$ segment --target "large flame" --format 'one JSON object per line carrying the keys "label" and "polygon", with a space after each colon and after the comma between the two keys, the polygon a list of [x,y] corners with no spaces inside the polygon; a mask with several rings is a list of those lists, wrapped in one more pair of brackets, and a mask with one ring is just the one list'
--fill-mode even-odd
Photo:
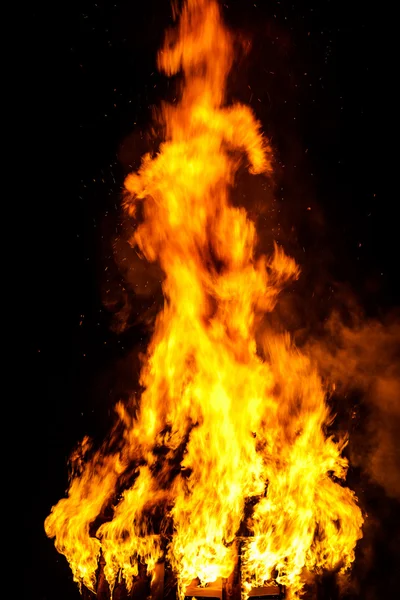
{"label": "large flame", "polygon": [[186,586],[196,577],[204,584],[229,575],[235,566],[235,540],[245,517],[245,504],[253,506],[241,545],[241,566],[244,591],[273,579],[287,586],[293,598],[302,590],[305,571],[339,568],[344,572],[354,559],[354,548],[361,535],[362,516],[353,493],[338,482],[346,477],[347,461],[340,455],[345,444],[326,437],[325,430],[331,420],[321,380],[307,357],[294,347],[288,336],[274,333],[259,335],[262,316],[273,309],[282,286],[300,273],[297,266],[277,245],[271,258],[257,254],[256,228],[244,209],[231,205],[230,194],[239,165],[245,163],[253,174],[270,174],[270,149],[250,109],[240,104],[226,105],[225,84],[233,60],[232,37],[223,24],[216,0],[185,0],[177,29],[169,32],[158,58],[158,67],[168,75],[184,73],[179,103],[162,106],[159,117],[164,126],[165,140],[156,156],[145,155],[139,172],[127,176],[125,208],[139,222],[132,243],[148,261],[158,261],[164,273],[163,290],[165,300],[141,372],[140,383],[144,390],[139,403],[133,398],[130,406],[117,405],[118,422],[108,442],[85,461],[86,439],[74,460],[75,468],[67,498],[60,500],[44,523],[47,535],[56,538],[56,548],[67,557],[77,582],[95,590],[99,555],[105,559],[104,575],[112,588],[121,574],[130,590],[140,561],[145,562],[151,574],[157,561],[165,556],[177,575],[179,597],[183,598]]}

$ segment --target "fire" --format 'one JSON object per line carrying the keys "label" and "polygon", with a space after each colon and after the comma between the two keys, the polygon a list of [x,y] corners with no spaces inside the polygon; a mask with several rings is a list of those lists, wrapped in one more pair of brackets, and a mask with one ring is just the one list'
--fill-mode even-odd
{"label": "fire", "polygon": [[[91,455],[87,438],[73,460],[74,469],[67,497],[59,501],[45,521],[46,535],[55,537],[56,549],[67,557],[76,581],[94,591],[100,554],[105,560],[104,573],[111,589],[122,575],[129,591],[141,560],[151,574],[158,559],[168,560],[177,576],[179,598],[184,598],[186,586],[197,577],[202,584],[230,575],[235,565],[235,541],[245,520],[248,534],[241,539],[241,573],[244,596],[252,587],[274,580],[285,585],[294,598],[302,591],[305,571],[339,568],[344,572],[354,559],[355,544],[361,536],[362,516],[353,492],[342,485],[349,464],[341,454],[346,442],[327,438],[325,431],[331,420],[321,379],[307,356],[298,351],[287,335],[260,331],[264,313],[273,310],[282,286],[300,274],[297,265],[276,245],[272,257],[259,255],[255,226],[244,209],[231,205],[230,194],[239,166],[245,163],[252,174],[271,174],[271,150],[248,106],[226,104],[225,83],[233,61],[233,38],[222,22],[216,0],[185,0],[177,29],[169,32],[158,56],[158,67],[168,75],[183,72],[180,100],[175,104],[163,104],[158,117],[164,128],[164,141],[156,155],[144,155],[139,171],[126,177],[124,208],[138,223],[131,243],[147,261],[158,261],[163,271],[164,306],[157,318],[155,328],[140,374],[141,400],[117,406],[118,421],[107,443]],[[250,500],[254,510],[245,518],[245,503]]]}

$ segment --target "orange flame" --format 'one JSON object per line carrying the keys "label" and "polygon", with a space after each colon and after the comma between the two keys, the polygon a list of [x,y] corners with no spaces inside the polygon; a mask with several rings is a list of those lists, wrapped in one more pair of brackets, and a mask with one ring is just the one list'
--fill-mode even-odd
{"label": "orange flame", "polygon": [[[247,525],[251,535],[243,541],[241,569],[245,596],[251,587],[274,579],[287,586],[294,598],[302,591],[304,570],[348,568],[354,559],[354,548],[361,535],[362,515],[352,491],[337,482],[346,478],[347,462],[340,454],[346,442],[337,443],[323,432],[331,420],[320,378],[307,357],[294,347],[289,338],[272,332],[260,339],[259,326],[264,313],[273,309],[284,283],[299,276],[298,266],[276,245],[273,257],[258,256],[256,228],[244,209],[231,205],[230,194],[238,168],[244,160],[253,174],[270,174],[270,149],[249,107],[225,104],[225,83],[233,60],[232,37],[223,24],[215,0],[185,0],[177,30],[169,32],[158,58],[158,67],[169,76],[182,71],[184,76],[180,101],[175,105],[163,105],[160,116],[166,139],[155,156],[146,155],[138,172],[127,176],[125,208],[133,218],[141,204],[141,220],[131,241],[148,261],[158,261],[165,275],[163,286],[165,301],[142,367],[140,382],[144,389],[135,417],[131,407],[116,406],[120,421],[107,443],[74,473],[67,498],[60,500],[44,523],[47,535],[56,538],[56,548],[68,558],[76,581],[94,590],[100,552],[105,560],[104,574],[112,589],[121,574],[130,590],[140,561],[147,563],[149,574],[165,553],[177,576],[179,597],[183,599],[186,586],[196,577],[203,584],[231,574],[235,561],[234,542],[245,515],[245,501],[251,498],[255,508]],[[161,534],[171,519],[174,533],[165,552]],[[156,512],[161,507],[165,514],[156,532]],[[104,511],[114,502],[111,516],[105,518]]]}

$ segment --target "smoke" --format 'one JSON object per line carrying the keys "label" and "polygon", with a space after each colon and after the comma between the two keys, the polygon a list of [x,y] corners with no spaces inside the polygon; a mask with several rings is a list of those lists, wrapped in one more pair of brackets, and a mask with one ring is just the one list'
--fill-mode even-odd
{"label": "smoke", "polygon": [[[126,216],[120,208],[116,213],[107,215],[101,224],[103,245],[102,256],[106,258],[101,275],[102,300],[104,305],[111,315],[111,330],[118,334],[122,334],[135,327],[147,332],[151,332],[155,318],[163,303],[162,284],[164,274],[156,262],[151,263],[144,259],[132,245],[132,239],[136,228],[141,220],[140,212],[135,220]],[[118,156],[120,164],[125,175],[140,167],[142,156],[147,152],[155,153],[158,148],[159,140],[154,132],[144,134],[140,129],[129,134],[120,145]],[[115,199],[115,203],[120,204],[121,199],[119,195]]]}
{"label": "smoke", "polygon": [[352,393],[359,394],[362,399],[358,407],[354,409],[352,417],[359,420],[350,446],[350,456],[351,464],[362,468],[372,480],[382,486],[389,497],[400,500],[400,453],[398,439],[400,432],[400,322],[398,315],[390,315],[382,321],[374,320],[364,320],[359,309],[352,313],[351,323],[345,323],[337,311],[327,320],[323,336],[308,342],[308,351],[317,364],[321,374],[335,389],[345,399]]}

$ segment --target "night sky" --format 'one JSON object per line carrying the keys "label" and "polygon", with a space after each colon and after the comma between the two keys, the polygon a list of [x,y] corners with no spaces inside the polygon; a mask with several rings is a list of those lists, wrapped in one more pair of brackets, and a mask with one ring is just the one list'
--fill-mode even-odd
{"label": "night sky", "polygon": [[[156,72],[155,59],[165,28],[173,23],[168,0],[99,0],[95,2],[61,3],[52,11],[31,9],[32,24],[24,40],[23,63],[26,104],[21,111],[25,126],[20,145],[20,167],[29,182],[22,217],[28,233],[21,240],[24,247],[23,296],[29,355],[27,376],[21,364],[24,395],[23,405],[26,470],[22,469],[24,494],[27,501],[26,527],[28,534],[26,592],[16,597],[46,600],[76,600],[80,597],[65,560],[46,537],[42,524],[52,505],[62,497],[67,486],[67,459],[75,444],[86,434],[100,438],[107,433],[114,402],[132,389],[139,373],[134,350],[145,345],[149,337],[137,315],[157,304],[159,290],[142,306],[126,284],[113,256],[113,243],[120,238],[120,194],[125,174],[140,164],[140,155],[156,146],[147,136],[153,107],[172,93],[167,81]],[[397,198],[391,159],[394,130],[392,79],[393,54],[390,48],[389,16],[368,3],[321,0],[226,0],[222,10],[227,23],[252,42],[251,51],[240,57],[228,85],[228,97],[250,104],[273,146],[276,163],[276,183],[271,207],[259,233],[277,238],[302,266],[305,283],[298,293],[315,315],[332,308],[345,289],[368,318],[385,319],[400,303],[397,287],[398,226],[393,214]],[[388,498],[375,486],[372,501],[384,512],[382,531],[389,531],[400,504]],[[381,562],[357,597],[373,600],[379,592]],[[385,593],[391,590],[395,557],[389,549],[385,558]],[[129,326],[122,333],[115,330],[115,312],[129,305]],[[383,553],[387,545],[383,533],[380,540]],[[243,204],[252,206],[243,192]]]}

